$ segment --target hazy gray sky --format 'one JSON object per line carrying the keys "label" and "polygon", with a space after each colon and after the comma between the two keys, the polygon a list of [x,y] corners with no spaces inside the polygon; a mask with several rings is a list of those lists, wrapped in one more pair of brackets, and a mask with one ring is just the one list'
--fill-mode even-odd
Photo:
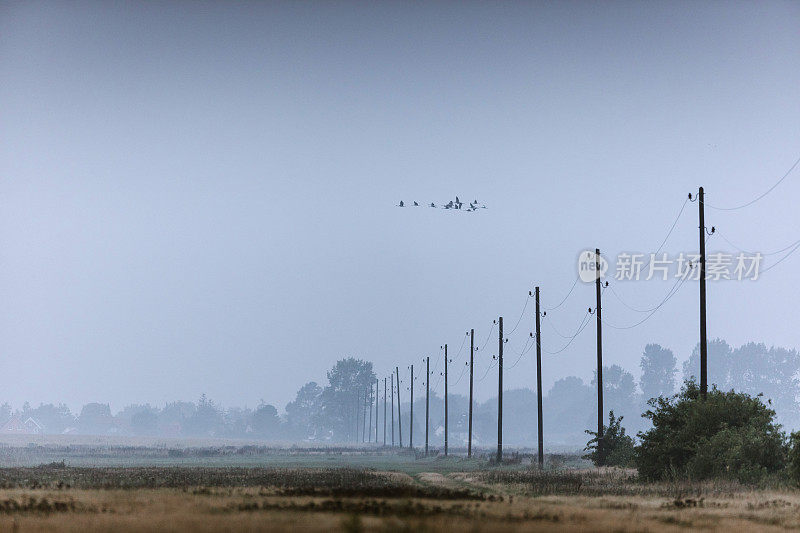
{"label": "hazy gray sky", "polygon": [[[578,252],[598,246],[610,256],[620,251],[655,252],[688,193],[703,185],[714,205],[739,205],[765,191],[800,157],[800,4],[796,2],[466,3],[111,3],[3,2],[0,6],[0,284],[0,401],[110,402],[115,410],[127,403],[194,399],[204,392],[224,405],[255,405],[260,398],[283,406],[306,380],[322,381],[335,359],[349,355],[373,360],[380,375],[434,355],[445,341],[456,351],[470,326],[483,345],[493,318],[504,315],[508,330],[516,323],[529,289],[541,285],[543,306],[558,304],[575,279]],[[709,335],[737,344],[752,340],[799,348],[797,272],[800,252],[754,282],[709,283]],[[800,238],[800,168],[771,194],[747,209],[707,212],[707,221],[743,249],[772,251]],[[604,331],[606,361],[636,371],[644,344],[659,341],[684,361],[698,340],[697,283],[687,283],[670,302],[637,329]],[[544,386],[571,373],[590,380],[595,358],[593,324],[563,354],[544,357]],[[580,284],[563,307],[547,316],[562,333],[573,330],[594,300],[594,287]],[[697,204],[689,204],[665,248],[670,253],[697,249]],[[455,196],[484,201],[489,208],[473,214],[393,207],[399,200],[443,203]],[[615,286],[631,305],[647,307],[661,300],[671,283],[631,282]],[[506,373],[506,387],[528,386],[536,380],[533,351]],[[642,319],[605,292],[604,318],[623,326]],[[510,367],[533,324],[531,305],[506,349]],[[496,375],[476,384],[478,399],[496,394]],[[565,342],[545,325],[542,344],[552,352]],[[494,337],[475,363],[480,378],[497,343]],[[734,250],[717,237],[709,249]],[[465,378],[453,390],[467,392]]]}

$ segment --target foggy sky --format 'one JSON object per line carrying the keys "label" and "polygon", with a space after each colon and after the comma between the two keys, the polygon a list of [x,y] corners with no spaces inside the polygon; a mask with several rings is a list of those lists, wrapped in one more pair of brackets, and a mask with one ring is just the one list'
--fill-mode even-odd
{"label": "foggy sky", "polygon": [[[471,326],[483,346],[493,319],[502,314],[508,332],[519,317],[529,289],[541,285],[543,306],[558,304],[575,279],[578,252],[598,247],[610,257],[621,251],[654,252],[689,194],[703,184],[709,204],[740,205],[767,190],[800,156],[800,3],[586,3],[110,3],[4,2],[0,7],[0,299],[0,401],[66,402],[73,408],[90,401],[156,404],[206,395],[224,405],[255,405],[261,399],[282,407],[307,380],[325,381],[325,371],[339,358],[350,355],[374,361],[380,376],[439,353],[446,341],[454,355]],[[709,283],[709,335],[738,345],[751,340],[799,348],[797,253],[756,282]],[[745,210],[707,212],[706,221],[743,249],[770,252],[800,238],[800,169],[771,194]],[[635,372],[645,343],[656,342],[673,349],[682,363],[698,341],[697,283],[689,283],[667,305],[637,329],[604,331],[604,360]],[[564,353],[543,358],[544,387],[569,374],[592,379],[596,333],[593,324]],[[594,287],[580,283],[562,308],[547,315],[561,332],[573,331],[594,300]],[[689,204],[664,249],[671,253],[697,250],[697,204]],[[399,200],[443,203],[456,196],[484,201],[489,208],[473,214],[393,207]],[[615,285],[633,306],[651,307],[672,285],[650,281]],[[504,376],[508,389],[535,384],[534,351]],[[642,319],[605,292],[604,319],[627,325]],[[505,352],[510,366],[534,324],[531,304]],[[494,336],[475,359],[479,378],[497,350]],[[475,385],[480,400],[496,395],[496,374]],[[565,342],[543,324],[543,345],[553,352]],[[708,249],[735,252],[720,238],[711,238]]]}

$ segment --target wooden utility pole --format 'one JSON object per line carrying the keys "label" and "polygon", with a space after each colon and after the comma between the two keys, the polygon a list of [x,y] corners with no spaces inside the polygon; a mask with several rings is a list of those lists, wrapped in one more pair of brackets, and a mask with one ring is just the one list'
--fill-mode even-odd
{"label": "wooden utility pole", "polygon": [[472,453],[472,441],[473,419],[473,373],[474,351],[474,329],[470,329],[470,355],[469,368],[470,372],[469,391],[469,406],[468,429],[468,457],[471,457]]}
{"label": "wooden utility pole", "polygon": [[428,456],[429,438],[429,395],[430,389],[429,385],[430,377],[430,369],[429,365],[430,361],[429,355],[426,359],[426,378],[425,382],[426,386],[426,411],[425,434],[425,455]]}
{"label": "wooden utility pole", "polygon": [[401,411],[401,401],[400,388],[399,371],[399,367],[396,367],[397,393],[398,431],[399,443],[399,447],[402,448],[402,434]]}
{"label": "wooden utility pole", "polygon": [[[362,431],[362,443],[366,443],[367,431],[366,423],[367,419],[368,397],[367,389],[364,392],[364,407],[362,415],[363,416]],[[370,411],[371,413],[371,406]]]}
{"label": "wooden utility pole", "polygon": [[596,287],[596,316],[597,338],[596,344],[597,354],[597,383],[598,403],[597,420],[598,424],[597,435],[598,441],[597,446],[599,451],[603,443],[603,420],[604,416],[603,401],[602,361],[602,333],[601,310],[601,287],[600,264],[600,250],[596,249],[595,263]]}
{"label": "wooden utility pole", "polygon": [[503,334],[503,318],[499,316],[498,328],[499,326],[499,341],[498,364],[498,429],[497,452],[497,462],[502,463],[502,421],[503,399],[503,347],[504,343]]}
{"label": "wooden utility pole", "polygon": [[368,392],[369,400],[369,422],[368,441],[366,442],[372,443],[372,428],[373,406],[373,391],[370,382],[369,394]]}
{"label": "wooden utility pole", "polygon": [[394,379],[390,377],[391,387],[391,444],[393,448],[395,444],[394,431],[395,424],[394,417]]}
{"label": "wooden utility pole", "polygon": [[448,454],[448,376],[447,372],[448,368],[448,364],[447,343],[444,346],[444,405],[444,413],[445,424],[444,431],[444,453],[446,457]]}
{"label": "wooden utility pole", "polygon": [[540,320],[540,290],[538,286],[535,289],[535,311],[536,315],[535,320],[536,349],[537,363],[537,404],[538,416],[537,420],[538,424],[538,464],[540,469],[543,468],[544,455],[543,452],[543,420],[542,397],[542,378],[541,355]]}
{"label": "wooden utility pole", "polygon": [[414,391],[413,387],[414,381],[414,368],[412,363],[410,370],[410,411],[409,434],[409,448],[413,450],[413,429],[414,425],[413,418],[414,396]]}
{"label": "wooden utility pole", "polygon": [[707,335],[706,312],[706,273],[705,234],[706,232],[704,218],[704,189],[700,186],[698,196],[699,219],[700,275],[699,283],[700,291],[700,381],[701,394],[704,400],[707,395],[708,384],[707,367]]}
{"label": "wooden utility pole", "polygon": [[383,400],[384,398],[383,407],[383,446],[386,446],[387,440],[387,429],[386,431],[387,422],[387,380],[385,376],[384,381],[384,391]]}
{"label": "wooden utility pole", "polygon": [[375,440],[376,446],[378,443],[378,427],[379,411],[378,413],[379,405],[379,380],[380,379],[376,378],[375,399]]}
{"label": "wooden utility pole", "polygon": [[358,437],[360,422],[360,391],[356,390],[356,394],[355,417],[355,435],[354,442],[358,444]]}

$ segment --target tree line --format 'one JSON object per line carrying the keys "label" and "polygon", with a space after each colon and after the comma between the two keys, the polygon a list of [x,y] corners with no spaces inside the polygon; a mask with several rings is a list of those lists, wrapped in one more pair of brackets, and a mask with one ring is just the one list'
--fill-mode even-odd
{"label": "tree line", "polygon": [[[221,407],[203,394],[196,402],[176,401],[159,408],[145,404],[129,405],[113,415],[108,404],[89,403],[74,415],[66,405],[42,404],[35,408],[28,404],[13,412],[8,404],[0,405],[0,420],[6,421],[15,416],[23,421],[33,417],[48,433],[119,434],[123,435],[252,438],[277,441],[301,441],[340,443],[362,441],[364,425],[369,425],[369,411],[364,412],[365,392],[375,390],[376,378],[372,362],[351,357],[338,360],[327,373],[327,383],[310,382],[303,385],[281,413],[277,407],[263,402],[255,408]],[[709,379],[720,390],[733,390],[761,397],[777,414],[777,421],[787,428],[800,428],[800,354],[795,350],[751,342],[736,348],[716,338],[709,343]],[[648,409],[647,399],[669,396],[677,392],[679,381],[694,378],[699,368],[699,347],[695,348],[679,372],[677,358],[671,350],[656,344],[647,344],[640,357],[640,379],[617,364],[603,368],[605,407],[625,419],[625,428],[633,435],[650,428],[650,421],[640,415]],[[555,382],[543,399],[546,446],[550,448],[575,448],[586,443],[585,429],[594,427],[596,416],[596,382],[570,375]],[[524,388],[504,391],[504,443],[516,446],[533,446],[536,441],[536,390]],[[473,405],[473,441],[476,446],[492,446],[497,440],[497,398],[491,398]],[[455,448],[467,442],[468,396],[452,393],[449,397],[450,443]],[[431,390],[430,407],[431,445],[435,448],[442,444],[444,420],[444,402],[440,391]],[[416,392],[414,425],[415,445],[423,445],[425,405],[423,377]],[[407,446],[410,425],[408,391],[403,389],[401,407],[404,442]],[[378,441],[383,444],[383,383],[379,381]],[[387,444],[391,444],[391,427],[387,423]],[[374,418],[369,438],[375,440]],[[395,425],[395,442],[400,435]]]}

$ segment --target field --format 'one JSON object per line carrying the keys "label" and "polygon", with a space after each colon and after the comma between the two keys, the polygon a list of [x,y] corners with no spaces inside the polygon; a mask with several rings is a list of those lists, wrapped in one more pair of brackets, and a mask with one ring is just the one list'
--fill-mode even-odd
{"label": "field", "polygon": [[550,456],[543,472],[531,467],[528,455],[512,456],[510,464],[495,466],[488,458],[424,457],[378,449],[268,448],[250,445],[183,447],[81,443],[51,443],[1,447],[0,456],[7,467],[0,469],[0,529],[19,531],[164,531],[273,530],[327,531],[528,531],[545,530],[650,531],[686,529],[775,530],[800,527],[800,493],[779,484],[754,488],[731,482],[688,483],[643,483],[629,470],[588,468],[578,457]]}

